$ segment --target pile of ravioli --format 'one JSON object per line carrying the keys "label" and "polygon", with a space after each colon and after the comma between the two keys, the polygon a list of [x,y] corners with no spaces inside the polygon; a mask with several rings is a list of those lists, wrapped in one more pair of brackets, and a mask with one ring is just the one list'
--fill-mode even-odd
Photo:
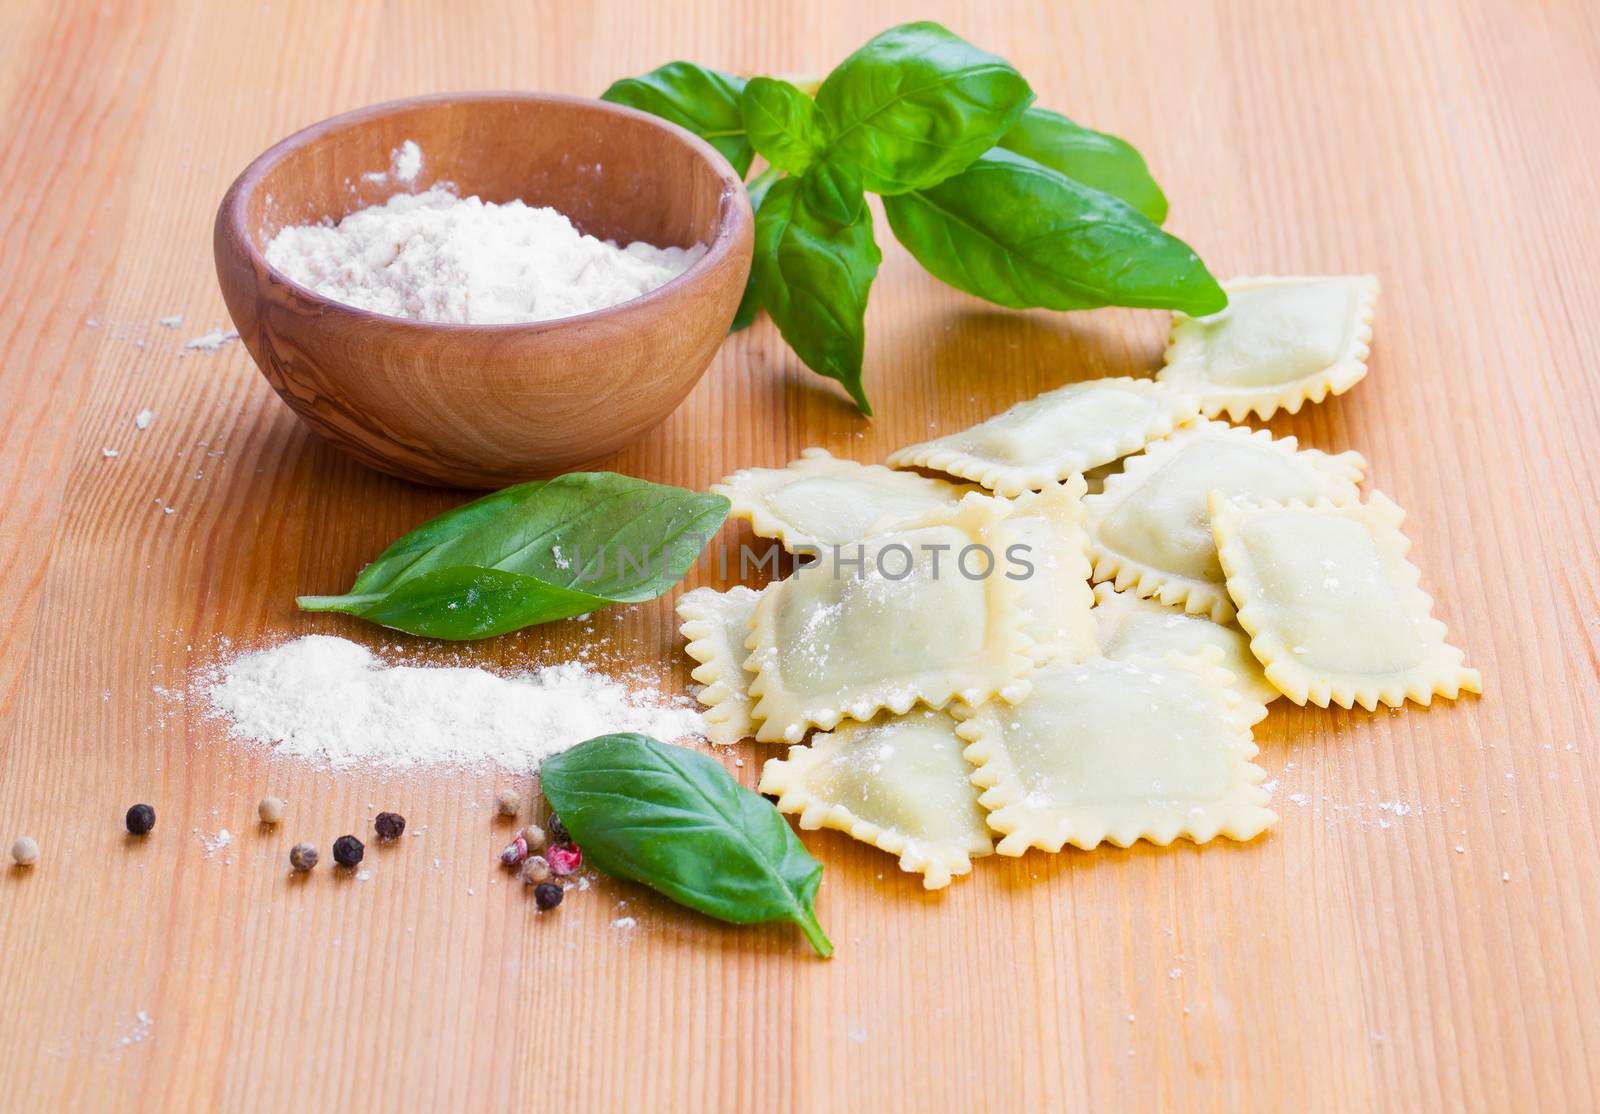
{"label": "pile of ravioli", "polygon": [[1365,375],[1377,281],[1369,276],[1241,278],[1228,284],[1230,307],[1208,318],[1175,317],[1164,367],[1154,379],[1112,378],[1074,383],[1020,404],[968,430],[895,451],[885,465],[852,463],[812,448],[784,469],[743,469],[714,486],[756,532],[811,560],[766,589],[691,590],[677,604],[712,740],[790,743],[786,755],[766,762],[758,787],[807,829],[831,827],[890,852],[932,890],[969,871],[974,857],[1172,840],[1253,839],[1275,821],[1251,733],[1273,699],[1373,709],[1480,691],[1480,677],[1445,640],[1400,528],[1404,512],[1380,492],[1360,492],[1366,462],[1355,452],[1327,454],[1214,418],[1268,417],[1347,390]]}

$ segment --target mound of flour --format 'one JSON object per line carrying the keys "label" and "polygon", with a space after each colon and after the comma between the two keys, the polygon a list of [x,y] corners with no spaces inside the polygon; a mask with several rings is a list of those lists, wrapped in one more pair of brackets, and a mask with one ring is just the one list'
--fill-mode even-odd
{"label": "mound of flour", "polygon": [[512,771],[532,771],[543,758],[595,736],[616,732],[641,732],[666,742],[703,733],[704,723],[697,711],[650,688],[634,689],[577,661],[504,677],[476,668],[387,664],[362,645],[332,636],[307,636],[223,663],[202,684],[213,711],[226,720],[234,737],[273,745],[278,753],[313,759],[334,767],[360,765],[394,768],[433,764],[465,765],[492,762]]}
{"label": "mound of flour", "polygon": [[518,200],[498,205],[436,187],[421,193],[395,195],[383,204],[359,210],[336,223],[284,227],[267,245],[266,260],[293,280],[335,301],[385,315],[435,322],[479,324],[523,323],[565,317],[608,307],[636,298],[680,275],[707,250],[703,246],[662,248],[638,241],[625,247],[580,233],[566,216],[549,207],[532,207]]}

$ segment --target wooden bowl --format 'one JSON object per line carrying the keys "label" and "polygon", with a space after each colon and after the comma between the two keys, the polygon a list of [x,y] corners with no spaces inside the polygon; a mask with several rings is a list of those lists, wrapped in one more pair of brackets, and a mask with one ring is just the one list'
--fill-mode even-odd
{"label": "wooden bowl", "polygon": [[[317,433],[372,468],[435,485],[483,488],[554,474],[617,450],[662,421],[696,384],[728,331],[750,270],[754,219],[740,178],[712,147],[673,124],[632,109],[594,100],[546,94],[490,93],[426,96],[388,103],[336,116],[285,139],[254,161],[230,187],[216,215],[214,247],[219,280],[232,320],[248,350],[280,397]],[[708,251],[681,276],[646,295],[608,309],[547,322],[507,325],[438,324],[389,317],[336,303],[292,281],[265,261],[264,246],[284,226],[341,217],[405,189],[421,189],[451,181],[462,196],[554,206],[586,233],[624,243],[641,240],[660,246],[706,244]],[[392,152],[410,138],[424,153],[423,169],[412,184],[362,177],[388,168]]]}

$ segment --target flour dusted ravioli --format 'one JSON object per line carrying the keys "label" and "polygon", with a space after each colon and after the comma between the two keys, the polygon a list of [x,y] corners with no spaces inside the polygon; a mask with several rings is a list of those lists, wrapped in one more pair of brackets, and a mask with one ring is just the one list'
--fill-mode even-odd
{"label": "flour dusted ravioli", "polygon": [[1121,661],[1101,657],[1077,664],[1060,659],[1036,672],[1030,696],[1014,707],[987,706],[970,713],[957,732],[971,743],[965,751],[992,829],[1003,837],[996,848],[1001,855],[1021,855],[1029,846],[1055,852],[1067,844],[1090,850],[1105,840],[1126,848],[1141,837],[1162,846],[1183,835],[1200,844],[1220,835],[1242,840],[1253,838],[1276,819],[1261,783],[1266,774],[1251,761],[1257,751],[1250,728],[1266,714],[1264,706],[1243,698],[1215,662],[1217,651],[1209,648],[1200,655]]}
{"label": "flour dusted ravioli", "polygon": [[1160,381],[1196,391],[1202,411],[1210,418],[1225,410],[1237,422],[1253,411],[1265,419],[1281,408],[1293,415],[1308,401],[1320,402],[1329,394],[1342,394],[1365,376],[1378,283],[1372,275],[1355,276],[1238,278],[1223,285],[1231,300],[1224,311],[1198,319],[1175,313],[1165,366],[1158,376]]}
{"label": "flour dusted ravioli", "polygon": [[1136,451],[1198,414],[1197,401],[1187,392],[1149,380],[1110,378],[1070,384],[1022,403],[967,430],[898,450],[887,459],[893,467],[924,467],[971,480],[1008,497],[1043,488]]}
{"label": "flour dusted ravioli", "polygon": [[755,725],[751,715],[752,703],[747,689],[751,676],[742,667],[748,653],[744,646],[760,592],[737,585],[724,593],[708,588],[693,589],[679,599],[676,610],[683,622],[679,630],[687,641],[686,652],[699,664],[691,673],[692,678],[704,686],[697,699],[706,709],[707,737],[714,743],[728,745],[754,734]]}
{"label": "flour dusted ravioli", "polygon": [[971,489],[935,479],[835,458],[822,448],[805,449],[800,459],[781,469],[751,468],[736,472],[709,488],[732,502],[731,517],[748,519],[758,536],[778,539],[788,551],[846,544],[942,507],[953,507]]}
{"label": "flour dusted ravioli", "polygon": [[1007,524],[1016,536],[1015,544],[1026,546],[1027,575],[1021,580],[1028,619],[1025,630],[1034,643],[1034,657],[1042,662],[1063,653],[1079,661],[1099,652],[1090,611],[1094,601],[1088,581],[1090,570],[1081,499],[1086,488],[1082,476],[1073,476],[1069,482],[1017,498]]}
{"label": "flour dusted ravioli", "polygon": [[1221,652],[1217,664],[1233,675],[1235,685],[1247,700],[1267,704],[1283,695],[1265,679],[1261,666],[1250,651],[1248,636],[1233,623],[1219,623],[1129,592],[1116,592],[1110,584],[1103,583],[1094,587],[1095,606],[1091,613],[1099,646],[1104,655],[1114,660],[1160,660],[1173,653],[1192,654],[1210,646]]}
{"label": "flour dusted ravioli", "polygon": [[1114,580],[1116,586],[1225,623],[1233,614],[1211,533],[1207,498],[1212,489],[1265,502],[1295,499],[1352,503],[1360,497],[1356,486],[1365,470],[1365,461],[1354,451],[1331,456],[1314,450],[1297,450],[1294,437],[1273,440],[1268,434],[1211,421],[1180,429],[1129,461],[1122,473],[1107,478],[1103,491],[1083,500],[1095,580]]}
{"label": "flour dusted ravioli", "polygon": [[955,721],[945,712],[921,710],[864,724],[848,723],[832,733],[816,735],[809,745],[791,747],[785,758],[766,762],[759,785],[760,792],[778,797],[777,807],[785,813],[797,813],[803,829],[832,828],[899,856],[900,869],[924,875],[924,887],[937,890],[971,869],[971,857],[992,854],[992,841],[963,752],[965,742],[955,732]]}
{"label": "flour dusted ravioli", "polygon": [[1432,600],[1418,587],[1419,571],[1405,558],[1411,542],[1399,531],[1405,512],[1381,493],[1373,492],[1366,504],[1257,506],[1215,495],[1212,506],[1214,530],[1230,593],[1238,604],[1238,617],[1269,680],[1296,703],[1375,709],[1379,702],[1396,708],[1408,698],[1427,706],[1435,694],[1455,699],[1462,690],[1481,692],[1480,673],[1463,665],[1463,652],[1445,643],[1446,627],[1431,616]]}
{"label": "flour dusted ravioli", "polygon": [[1021,583],[1008,575],[1005,554],[1016,538],[1004,521],[1013,507],[1008,502],[974,494],[954,508],[935,512],[900,529],[830,553],[765,590],[753,618],[746,669],[757,674],[751,684],[758,740],[798,742],[811,726],[829,730],[847,717],[864,722],[883,709],[903,714],[919,701],[938,709],[957,697],[976,705],[996,695],[1018,700],[1028,689],[1023,676],[1031,666]]}

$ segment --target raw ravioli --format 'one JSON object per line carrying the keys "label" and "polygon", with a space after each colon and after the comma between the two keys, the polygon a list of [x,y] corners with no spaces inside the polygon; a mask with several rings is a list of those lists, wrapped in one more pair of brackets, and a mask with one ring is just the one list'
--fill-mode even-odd
{"label": "raw ravioli", "polygon": [[970,714],[957,731],[971,742],[964,754],[973,766],[990,827],[1002,837],[996,848],[1001,855],[1020,855],[1031,846],[1055,853],[1067,844],[1090,850],[1106,840],[1124,848],[1141,838],[1163,846],[1182,836],[1202,844],[1219,835],[1250,840],[1277,819],[1260,784],[1266,773],[1251,761],[1257,752],[1250,728],[1267,714],[1264,706],[1241,696],[1215,661],[1218,652],[1209,648],[1200,655],[1168,657],[1162,661],[1116,661],[1102,656],[1076,665],[1061,658],[1036,673],[1030,696],[1014,707],[986,706]]}
{"label": "raw ravioli", "polygon": [[1005,497],[1040,489],[1132,453],[1198,415],[1197,401],[1188,392],[1145,379],[1109,378],[1073,383],[1017,405],[965,431],[900,449],[887,460],[893,467],[924,467],[975,481]]}
{"label": "raw ravioli", "polygon": [[799,459],[780,469],[751,468],[738,471],[709,488],[732,502],[730,517],[747,519],[758,536],[778,539],[789,552],[847,544],[941,508],[954,507],[971,488],[884,467],[835,458],[822,448],[807,448]]}
{"label": "raw ravioli", "polygon": [[1025,550],[1029,571],[1022,583],[1028,619],[1025,630],[1034,643],[1034,657],[1042,663],[1062,653],[1080,661],[1099,652],[1090,612],[1094,601],[1089,583],[1090,567],[1081,501],[1085,488],[1083,477],[1075,476],[1067,483],[1016,498],[1008,524]]}
{"label": "raw ravioli", "polygon": [[[876,537],[807,565],[785,580],[767,587],[754,615],[746,669],[757,674],[748,691],[756,700],[757,740],[799,742],[810,727],[830,729],[847,717],[864,722],[883,709],[903,714],[919,701],[938,709],[957,697],[975,705],[997,695],[1012,701],[1026,693],[1025,676],[1032,664],[1021,583],[1005,574],[1005,554],[1017,536],[1005,526],[1011,503],[971,494],[958,507],[934,513],[898,531]],[[984,570],[984,552],[992,562],[992,574],[974,579],[959,570],[963,553],[973,574]],[[846,563],[859,558],[862,572]]]}
{"label": "raw ravioli", "polygon": [[1455,699],[1461,691],[1481,692],[1480,672],[1464,667],[1462,651],[1445,643],[1446,627],[1431,615],[1432,599],[1418,587],[1419,570],[1405,558],[1411,544],[1400,530],[1405,512],[1381,493],[1373,492],[1365,504],[1258,506],[1216,495],[1212,504],[1213,524],[1229,591],[1238,605],[1238,618],[1268,679],[1294,702],[1374,709],[1380,703],[1398,708],[1408,698],[1426,706],[1435,694]]}
{"label": "raw ravioli", "polygon": [[1283,695],[1264,677],[1261,666],[1250,651],[1248,635],[1233,623],[1217,623],[1206,617],[1192,614],[1128,592],[1116,592],[1109,583],[1095,585],[1092,616],[1099,648],[1112,660],[1150,659],[1159,660],[1172,653],[1189,654],[1214,645],[1222,655],[1217,664],[1234,675],[1234,682],[1247,699],[1267,704]]}
{"label": "raw ravioli", "polygon": [[1233,614],[1211,533],[1207,497],[1214,488],[1260,500],[1300,499],[1352,503],[1359,499],[1357,484],[1365,471],[1365,461],[1354,451],[1331,456],[1314,450],[1297,450],[1294,437],[1273,440],[1269,433],[1215,422],[1206,422],[1179,430],[1131,460],[1120,474],[1107,478],[1103,492],[1083,499],[1095,580],[1114,580],[1115,586],[1225,623]]}
{"label": "raw ravioli", "polygon": [[1224,411],[1237,422],[1253,412],[1266,419],[1281,409],[1296,414],[1305,403],[1344,393],[1366,375],[1378,281],[1373,275],[1320,277],[1256,277],[1235,279],[1223,285],[1231,300],[1224,311],[1198,319],[1175,313],[1166,362],[1157,379],[1196,392],[1203,413],[1210,418]]}
{"label": "raw ravioli", "polygon": [[724,746],[755,734],[755,724],[751,714],[753,704],[747,689],[752,676],[742,668],[748,654],[744,645],[760,592],[738,585],[722,593],[706,587],[692,590],[679,599],[676,610],[683,622],[679,630],[687,641],[686,651],[699,665],[690,673],[693,679],[704,686],[697,699],[706,708],[707,738]]}
{"label": "raw ravioli", "polygon": [[963,754],[965,743],[955,732],[955,721],[944,712],[922,710],[865,724],[848,723],[834,732],[816,735],[809,745],[791,747],[785,758],[766,762],[758,789],[776,797],[779,810],[797,815],[802,829],[833,828],[898,856],[901,870],[924,874],[924,887],[937,890],[971,869],[971,857],[992,854],[992,840]]}

